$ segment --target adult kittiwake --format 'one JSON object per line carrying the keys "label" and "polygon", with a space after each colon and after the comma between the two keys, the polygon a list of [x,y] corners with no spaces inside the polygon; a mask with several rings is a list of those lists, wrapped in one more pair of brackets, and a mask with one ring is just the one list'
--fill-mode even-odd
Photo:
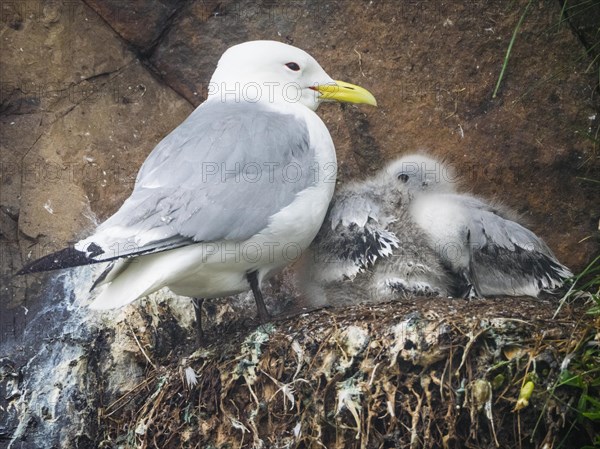
{"label": "adult kittiwake", "polygon": [[252,41],[231,47],[222,56],[208,86],[208,97],[190,116],[159,143],[144,162],[137,176],[133,192],[116,213],[100,225],[93,234],[69,248],[44,257],[25,266],[18,274],[52,270],[100,262],[112,262],[94,285],[97,294],[90,306],[95,309],[118,308],[165,287],[179,295],[203,298],[213,298],[253,290],[260,320],[265,323],[269,317],[260,288],[263,279],[297,259],[315,237],[324,218],[334,190],[336,175],[336,156],[333,142],[325,124],[314,112],[321,103],[329,101],[376,104],[375,98],[363,88],[332,79],[309,54],[295,47],[274,41]]}

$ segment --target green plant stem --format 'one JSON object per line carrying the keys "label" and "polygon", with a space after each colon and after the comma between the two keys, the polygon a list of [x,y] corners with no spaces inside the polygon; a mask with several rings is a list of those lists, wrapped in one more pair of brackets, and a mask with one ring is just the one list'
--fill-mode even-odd
{"label": "green plant stem", "polygon": [[591,272],[595,271],[599,268],[595,267],[600,261],[600,256],[598,256],[580,273],[573,278],[572,284],[569,289],[565,294],[559,301],[559,305],[552,318],[555,319],[564,304],[570,297],[573,291],[576,291],[582,288],[577,284],[582,278]]}
{"label": "green plant stem", "polygon": [[504,76],[505,71],[509,60],[513,45],[516,39],[517,34],[532,2],[532,0],[530,0],[527,4],[514,30],[506,53],[501,71],[496,85],[493,93],[492,98],[496,98],[501,82]]}

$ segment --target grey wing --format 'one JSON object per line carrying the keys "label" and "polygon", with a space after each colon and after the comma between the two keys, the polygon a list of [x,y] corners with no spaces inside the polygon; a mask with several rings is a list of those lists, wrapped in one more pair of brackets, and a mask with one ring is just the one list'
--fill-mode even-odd
{"label": "grey wing", "polygon": [[469,272],[472,284],[478,295],[517,295],[537,296],[540,291],[549,291],[562,286],[564,279],[571,276],[571,272],[557,260],[555,256],[545,243],[531,231],[518,223],[504,217],[503,212],[475,198],[467,196],[449,195],[456,201],[461,203],[468,216],[468,227],[469,249],[471,253]]}
{"label": "grey wing", "polygon": [[330,267],[334,267],[346,277],[352,278],[356,274],[372,265],[378,258],[390,256],[399,243],[395,234],[386,228],[392,219],[384,214],[379,199],[362,184],[356,184],[347,187],[335,195],[324,223],[312,246],[323,260],[333,263]]}
{"label": "grey wing", "polygon": [[315,177],[309,175],[314,168],[315,148],[311,145],[306,123],[291,115],[280,114],[263,108],[255,104],[205,104],[198,108],[154,149],[141,168],[132,194],[115,214],[99,226],[95,234],[77,244],[75,249],[93,248],[95,261],[136,254],[160,251],[200,241],[211,241],[223,239],[244,240],[267,227],[270,217],[292,202],[297,193],[315,183]]}

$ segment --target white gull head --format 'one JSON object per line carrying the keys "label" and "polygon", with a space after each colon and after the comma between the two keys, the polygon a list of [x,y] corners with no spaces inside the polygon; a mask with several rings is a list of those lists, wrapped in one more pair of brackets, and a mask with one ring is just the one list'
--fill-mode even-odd
{"label": "white gull head", "polygon": [[340,81],[334,81],[311,55],[301,49],[276,41],[250,41],[230,47],[222,56],[211,79],[208,90],[208,99],[212,101],[233,102],[248,102],[301,104],[314,111],[318,108],[319,104],[324,101],[338,101],[376,105],[374,97],[367,91],[361,87]]}

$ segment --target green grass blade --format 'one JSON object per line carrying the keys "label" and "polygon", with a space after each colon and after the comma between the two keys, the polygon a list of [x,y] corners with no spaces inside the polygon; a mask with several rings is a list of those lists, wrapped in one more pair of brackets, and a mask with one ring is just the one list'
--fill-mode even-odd
{"label": "green grass blade", "polygon": [[498,90],[502,81],[510,56],[516,37],[521,25],[524,20],[527,13],[532,2],[532,0],[530,0],[527,4],[514,30],[506,53],[501,71],[496,85],[493,93],[492,98],[496,98]]}

